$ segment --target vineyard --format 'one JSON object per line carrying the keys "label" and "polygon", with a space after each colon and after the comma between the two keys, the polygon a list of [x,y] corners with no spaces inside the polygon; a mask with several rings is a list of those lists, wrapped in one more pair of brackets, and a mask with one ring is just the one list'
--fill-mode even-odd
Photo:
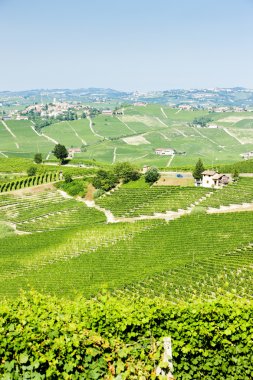
{"label": "vineyard", "polygon": [[[52,170],[45,174],[17,179],[15,183],[29,179],[19,190],[13,185],[0,194],[0,295],[2,299],[0,306],[0,377],[4,379],[34,378],[97,379],[163,379],[156,375],[156,368],[161,367],[168,372],[168,368],[163,362],[163,337],[172,338],[174,375],[176,379],[242,379],[241,373],[248,374],[246,378],[252,379],[250,360],[251,350],[252,303],[253,291],[253,212],[220,213],[206,214],[207,209],[234,204],[253,203],[253,178],[242,178],[220,190],[173,186],[148,186],[142,181],[127,184],[97,199],[93,206],[88,207],[83,198],[70,196],[62,190],[70,185],[58,180],[58,173]],[[180,217],[168,221],[158,218],[167,212],[181,211]],[[86,187],[95,171],[88,169],[86,178],[76,180],[81,187]],[[115,223],[109,223],[105,209],[111,211],[115,217],[126,217]],[[143,215],[144,220],[133,221]],[[26,295],[21,291],[32,291]],[[24,343],[19,340],[25,335]]]}
{"label": "vineyard", "polygon": [[157,186],[146,189],[138,188],[134,189],[124,188],[117,190],[111,194],[100,198],[96,202],[98,205],[113,212],[114,216],[123,216],[127,217],[130,216],[151,215],[158,212],[163,213],[170,210],[175,212],[179,209],[185,209],[191,206],[195,202],[206,195],[209,191],[203,188],[187,187],[181,188],[177,186],[161,187]]}

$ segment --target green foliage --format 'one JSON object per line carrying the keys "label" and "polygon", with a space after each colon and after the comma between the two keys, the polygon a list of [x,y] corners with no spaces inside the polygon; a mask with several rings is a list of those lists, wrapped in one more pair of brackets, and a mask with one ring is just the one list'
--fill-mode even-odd
{"label": "green foliage", "polygon": [[68,156],[68,152],[65,146],[60,144],[56,144],[53,151],[52,152],[55,156],[56,158],[60,160],[61,163],[65,162],[64,161]]}
{"label": "green foliage", "polygon": [[104,194],[105,194],[105,191],[101,189],[97,189],[97,191],[96,189],[93,195],[93,198],[96,199],[100,197]]}
{"label": "green foliage", "polygon": [[151,184],[157,181],[160,177],[160,175],[157,168],[152,168],[148,170],[145,174],[145,180],[146,182]]}
{"label": "green foliage", "polygon": [[117,183],[117,179],[114,173],[112,173],[112,172],[100,169],[100,171],[99,169],[95,178],[94,178],[92,182],[93,186],[97,189],[101,189],[105,191],[108,191],[114,187],[115,187],[116,183]]}
{"label": "green foliage", "polygon": [[27,174],[29,177],[34,176],[36,175],[37,169],[36,167],[32,166],[29,168],[28,167]]}
{"label": "green foliage", "polygon": [[40,153],[36,153],[34,156],[34,162],[37,164],[41,164],[42,162],[42,154]]}
{"label": "green foliage", "polygon": [[207,116],[202,116],[204,117],[199,117],[194,119],[193,122],[194,125],[198,125],[202,127],[206,127],[208,123],[212,122],[214,120],[211,117]]}
{"label": "green foliage", "polygon": [[194,170],[192,174],[195,179],[198,180],[202,179],[202,173],[205,169],[203,163],[201,159],[199,159],[196,164]]}
{"label": "green foliage", "polygon": [[136,168],[128,162],[118,162],[114,167],[114,172],[118,180],[122,180],[124,182],[122,183],[127,183],[130,181],[135,181],[139,179],[140,178],[140,174]]}
{"label": "green foliage", "polygon": [[237,181],[239,178],[239,172],[237,168],[235,167],[232,173],[232,177],[234,181]]}
{"label": "green foliage", "polygon": [[68,173],[66,173],[64,177],[65,183],[71,183],[73,181],[72,176]]}
{"label": "green foliage", "polygon": [[7,378],[19,379],[23,378],[106,379],[159,379],[155,374],[157,366],[166,367],[163,362],[163,351],[162,338],[168,336],[172,339],[174,375],[177,380],[193,379],[200,380],[205,379],[216,380],[252,378],[252,328],[253,308],[252,301],[221,298],[212,302],[199,302],[177,305],[169,303],[161,299],[138,298],[133,303],[124,298],[120,301],[104,294],[96,299],[88,301],[80,298],[70,302],[40,295],[35,292],[25,295],[21,295],[16,302],[2,302],[0,306],[0,374]]}
{"label": "green foliage", "polygon": [[251,158],[250,160],[246,160],[238,162],[233,164],[225,165],[220,165],[219,168],[220,172],[231,173],[233,173],[235,169],[240,173],[253,173],[253,161]]}
{"label": "green foliage", "polygon": [[81,196],[81,197],[85,196],[87,189],[87,183],[83,179],[79,179],[71,180],[66,181],[66,175],[65,177],[65,182],[58,182],[56,185],[57,188],[62,190],[69,194],[71,196]]}

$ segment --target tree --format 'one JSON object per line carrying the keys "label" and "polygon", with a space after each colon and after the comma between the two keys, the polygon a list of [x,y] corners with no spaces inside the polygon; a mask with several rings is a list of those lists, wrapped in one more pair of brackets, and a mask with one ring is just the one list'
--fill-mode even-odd
{"label": "tree", "polygon": [[27,169],[27,174],[29,177],[34,176],[36,175],[37,169],[37,168],[33,166]]}
{"label": "tree", "polygon": [[64,158],[65,160],[68,156],[68,152],[65,146],[60,144],[56,144],[58,145],[55,145],[54,150],[52,152],[55,156],[56,158],[60,160],[61,164],[64,162]]}
{"label": "tree", "polygon": [[200,180],[202,177],[202,173],[205,169],[203,163],[201,159],[199,159],[196,164],[192,174],[193,176],[196,180]]}
{"label": "tree", "polygon": [[232,173],[232,177],[234,181],[237,181],[239,178],[239,171],[235,168]]}
{"label": "tree", "polygon": [[139,179],[140,178],[140,174],[136,168],[128,162],[119,162],[121,163],[117,163],[114,168],[114,172],[118,180],[122,180],[124,184],[130,181],[134,181]]}
{"label": "tree", "polygon": [[41,164],[42,162],[42,154],[40,153],[36,153],[34,157],[34,162],[37,164]]}
{"label": "tree", "polygon": [[117,183],[117,179],[113,172],[106,171],[101,169],[101,170],[98,171],[96,176],[93,180],[92,182],[93,186],[97,189],[101,189],[105,191],[108,191],[114,187],[115,187],[116,183]]}
{"label": "tree", "polygon": [[160,175],[157,168],[151,168],[146,172],[145,177],[145,182],[152,184],[157,181],[160,177]]}
{"label": "tree", "polygon": [[212,121],[214,120],[210,117],[208,116],[204,116],[202,117],[196,118],[193,120],[193,124],[198,125],[202,127],[206,127],[206,125]]}

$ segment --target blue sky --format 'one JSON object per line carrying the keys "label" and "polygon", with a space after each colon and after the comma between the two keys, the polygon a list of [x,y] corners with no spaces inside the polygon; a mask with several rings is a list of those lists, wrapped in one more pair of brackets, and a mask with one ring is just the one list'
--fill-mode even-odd
{"label": "blue sky", "polygon": [[243,86],[253,88],[253,50],[252,46],[253,26],[253,0],[88,0],[0,0],[0,43],[1,47],[0,70],[0,90],[13,90],[37,88],[60,88],[107,87],[123,90],[155,90],[175,88],[190,88]]}

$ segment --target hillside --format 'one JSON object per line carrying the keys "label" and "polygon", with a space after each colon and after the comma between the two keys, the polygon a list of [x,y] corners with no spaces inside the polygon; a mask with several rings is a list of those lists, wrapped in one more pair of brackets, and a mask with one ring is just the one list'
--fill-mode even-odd
{"label": "hillside", "polygon": [[[16,121],[0,121],[0,154],[4,157],[32,157],[37,152],[43,153],[44,159],[53,159],[51,153],[56,141],[69,147],[81,148],[82,153],[75,153],[76,160],[91,159],[111,164],[120,161],[132,160],[138,165],[155,165],[161,167],[179,167],[193,165],[199,157],[203,159],[207,165],[215,165],[226,164],[241,160],[240,154],[248,152],[253,150],[253,117],[251,112],[244,112],[208,113],[208,111],[188,111],[157,105],[149,105],[140,107],[128,106],[122,110],[123,114],[112,116],[100,115],[91,119],[87,118],[73,121],[59,122],[44,128],[38,133],[31,122],[26,120]],[[194,119],[203,117],[207,115],[218,128],[198,128],[192,125]],[[166,156],[162,157],[155,154],[156,148],[172,148],[177,153],[172,157]]]}

